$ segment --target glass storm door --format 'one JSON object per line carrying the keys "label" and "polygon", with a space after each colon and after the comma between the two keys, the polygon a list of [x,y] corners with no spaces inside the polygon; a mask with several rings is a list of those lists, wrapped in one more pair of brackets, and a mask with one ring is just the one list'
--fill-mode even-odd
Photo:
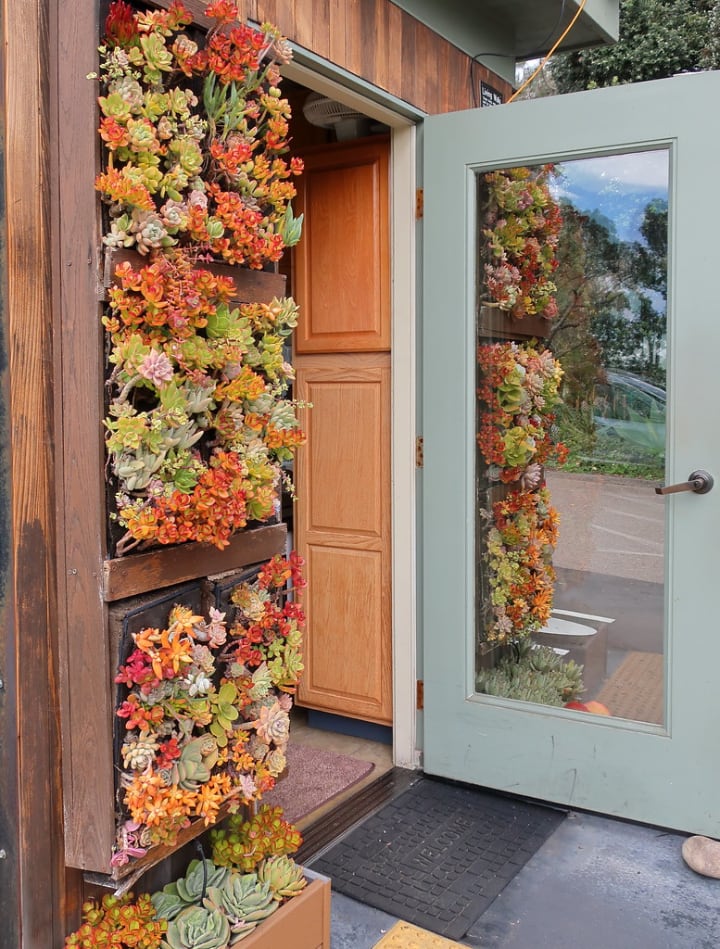
{"label": "glass storm door", "polygon": [[708,120],[720,93],[720,74],[708,73],[428,118],[425,123],[423,430],[424,767],[427,773],[527,796],[698,833],[720,836],[720,635],[718,619],[720,488],[711,489],[712,475],[720,478],[720,424],[717,417],[720,341],[716,251],[720,196],[711,173],[720,143],[717,124]]}

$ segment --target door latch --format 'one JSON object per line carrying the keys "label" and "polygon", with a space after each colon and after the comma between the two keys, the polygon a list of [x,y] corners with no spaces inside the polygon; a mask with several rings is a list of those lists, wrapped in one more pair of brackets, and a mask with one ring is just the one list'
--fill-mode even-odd
{"label": "door latch", "polygon": [[698,494],[706,494],[712,489],[714,482],[714,478],[707,471],[701,470],[697,470],[690,474],[687,481],[668,486],[655,486],[655,493],[659,495],[666,495],[688,491],[691,491]]}

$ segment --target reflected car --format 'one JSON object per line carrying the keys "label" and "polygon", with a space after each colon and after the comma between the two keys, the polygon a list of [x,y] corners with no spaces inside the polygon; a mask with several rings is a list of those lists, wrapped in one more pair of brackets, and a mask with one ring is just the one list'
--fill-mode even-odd
{"label": "reflected car", "polygon": [[606,382],[596,385],[593,415],[598,435],[620,439],[635,448],[659,457],[665,452],[666,394],[665,390],[632,373],[618,370],[607,370]]}

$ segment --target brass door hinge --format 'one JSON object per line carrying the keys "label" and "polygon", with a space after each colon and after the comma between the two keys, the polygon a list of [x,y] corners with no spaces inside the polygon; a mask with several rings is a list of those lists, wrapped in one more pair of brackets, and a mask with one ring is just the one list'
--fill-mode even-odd
{"label": "brass door hinge", "polygon": [[416,436],[416,468],[424,468],[424,436]]}
{"label": "brass door hinge", "polygon": [[418,188],[416,191],[416,219],[418,220],[423,218],[424,210],[424,189]]}
{"label": "brass door hinge", "polygon": [[417,680],[417,710],[424,710],[424,680]]}

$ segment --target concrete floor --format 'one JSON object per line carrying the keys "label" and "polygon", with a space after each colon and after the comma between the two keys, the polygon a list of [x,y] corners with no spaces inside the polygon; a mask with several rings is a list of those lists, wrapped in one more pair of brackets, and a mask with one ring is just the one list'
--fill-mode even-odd
{"label": "concrete floor", "polygon": [[[581,813],[571,813],[475,924],[459,945],[489,949],[716,949],[720,944],[720,881],[700,877],[687,868],[679,854],[684,836],[657,829]],[[372,949],[398,920],[333,892],[332,911],[332,949]]]}

